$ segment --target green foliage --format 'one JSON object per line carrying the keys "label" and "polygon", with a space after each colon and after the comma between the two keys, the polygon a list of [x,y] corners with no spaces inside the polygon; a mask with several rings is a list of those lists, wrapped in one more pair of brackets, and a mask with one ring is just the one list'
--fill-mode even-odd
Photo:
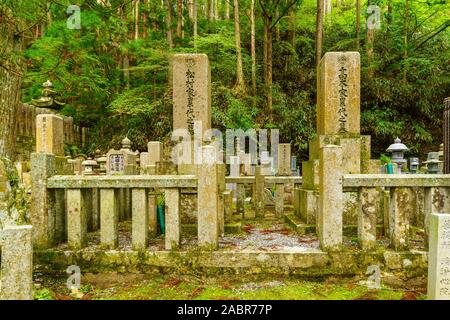
{"label": "green foliage", "polygon": [[[112,147],[118,147],[123,136],[128,134],[135,148],[145,150],[147,140],[168,140],[172,125],[172,99],[169,75],[169,61],[172,54],[200,52],[209,55],[212,74],[212,123],[215,128],[279,128],[282,142],[293,142],[294,152],[302,161],[307,158],[308,140],[315,136],[316,73],[315,68],[315,42],[316,0],[298,1],[294,7],[295,39],[293,43],[288,35],[292,32],[288,17],[283,16],[273,28],[273,107],[268,110],[265,97],[268,91],[264,83],[263,38],[263,13],[259,3],[256,7],[257,94],[251,95],[250,22],[248,0],[240,1],[240,11],[243,67],[247,88],[247,95],[236,97],[232,91],[236,78],[236,54],[233,19],[228,20],[208,21],[199,9],[198,36],[193,38],[193,26],[185,10],[184,39],[176,37],[176,16],[173,21],[174,48],[168,47],[166,19],[169,10],[158,1],[149,0],[146,7],[140,2],[140,13],[149,15],[147,20],[140,19],[140,38],[134,41],[134,22],[131,7],[118,0],[109,0],[111,6],[104,6],[94,1],[80,1],[82,30],[67,30],[65,7],[70,1],[66,0],[50,4],[41,0],[20,1],[4,0],[0,6],[19,20],[34,23],[46,15],[45,9],[49,6],[52,16],[52,23],[45,27],[44,35],[29,42],[24,55],[28,66],[23,81],[23,100],[27,102],[40,96],[41,84],[49,78],[66,103],[61,113],[73,117],[76,124],[91,127],[92,143],[83,152],[91,152],[98,147],[105,151]],[[441,144],[442,102],[445,97],[450,96],[448,6],[446,1],[409,2],[409,17],[406,31],[405,16],[405,1],[376,0],[371,2],[381,7],[381,29],[375,31],[372,58],[367,55],[368,42],[366,38],[367,2],[361,3],[361,24],[359,49],[356,42],[356,25],[354,1],[343,0],[333,4],[332,12],[324,18],[324,38],[323,51],[359,51],[361,55],[361,132],[372,136],[372,157],[378,157],[397,135],[414,153],[424,155]],[[266,2],[266,9],[271,14],[286,14],[286,2]],[[18,51],[0,58],[12,60],[17,59]],[[385,9],[392,3],[392,15]],[[142,35],[145,27],[147,36]]]}

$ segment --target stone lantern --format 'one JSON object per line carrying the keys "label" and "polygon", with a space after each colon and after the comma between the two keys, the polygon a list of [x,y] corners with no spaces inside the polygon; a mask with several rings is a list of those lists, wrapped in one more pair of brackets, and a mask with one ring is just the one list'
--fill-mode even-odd
{"label": "stone lantern", "polygon": [[100,156],[102,157],[97,158],[97,161],[99,169],[99,174],[102,175],[106,175],[106,167],[107,159],[106,155]]}
{"label": "stone lantern", "polygon": [[131,147],[132,143],[130,139],[127,137],[126,137],[122,140],[121,145],[122,143],[122,149],[120,150],[127,150],[131,152]]}
{"label": "stone lantern", "polygon": [[419,158],[415,157],[411,157],[410,159],[409,157],[409,167],[410,173],[417,173],[419,168]]}
{"label": "stone lantern", "polygon": [[82,173],[84,175],[94,175],[95,173],[93,168],[97,166],[97,162],[91,158],[89,158],[81,163],[84,169]]}
{"label": "stone lantern", "polygon": [[428,154],[427,161],[425,162],[423,162],[427,164],[428,173],[431,174],[438,174],[440,171],[439,164],[443,162],[439,160],[439,152],[429,152]]}
{"label": "stone lantern", "polygon": [[394,144],[391,144],[386,151],[392,154],[391,159],[392,163],[393,163],[397,164],[398,168],[398,173],[401,173],[403,165],[408,161],[404,158],[404,153],[409,150],[405,145],[401,143],[401,141],[398,137],[394,140]]}

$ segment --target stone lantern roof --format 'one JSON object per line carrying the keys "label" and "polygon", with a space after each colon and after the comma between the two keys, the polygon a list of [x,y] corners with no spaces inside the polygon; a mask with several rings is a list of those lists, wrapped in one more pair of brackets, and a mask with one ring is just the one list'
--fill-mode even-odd
{"label": "stone lantern roof", "polygon": [[401,140],[397,137],[394,141],[394,143],[389,146],[386,150],[388,152],[392,152],[401,151],[406,152],[404,151],[409,151],[409,147],[408,149],[402,142],[401,144]]}
{"label": "stone lantern roof", "polygon": [[126,137],[122,140],[121,145],[122,143],[122,149],[131,149],[131,144],[132,144],[131,140],[127,137]]}

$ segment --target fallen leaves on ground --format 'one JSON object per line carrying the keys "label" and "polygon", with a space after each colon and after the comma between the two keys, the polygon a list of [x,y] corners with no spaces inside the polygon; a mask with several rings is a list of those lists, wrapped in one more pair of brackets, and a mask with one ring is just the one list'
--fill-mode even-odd
{"label": "fallen leaves on ground", "polygon": [[182,280],[175,278],[172,278],[168,279],[168,280],[164,282],[163,286],[166,288],[175,287],[182,283]]}
{"label": "fallen leaves on ground", "polygon": [[201,293],[204,289],[204,287],[200,287],[202,286],[198,287],[191,292],[191,294],[189,294],[188,299],[190,300],[194,299],[201,294]]}

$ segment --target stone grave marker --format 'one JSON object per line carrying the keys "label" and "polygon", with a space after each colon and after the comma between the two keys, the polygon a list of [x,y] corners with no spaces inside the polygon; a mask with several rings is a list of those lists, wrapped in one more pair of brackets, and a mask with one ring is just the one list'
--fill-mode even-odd
{"label": "stone grave marker", "polygon": [[437,213],[433,213],[430,217],[429,253],[428,264],[428,299],[433,300],[450,300],[450,214]]}

